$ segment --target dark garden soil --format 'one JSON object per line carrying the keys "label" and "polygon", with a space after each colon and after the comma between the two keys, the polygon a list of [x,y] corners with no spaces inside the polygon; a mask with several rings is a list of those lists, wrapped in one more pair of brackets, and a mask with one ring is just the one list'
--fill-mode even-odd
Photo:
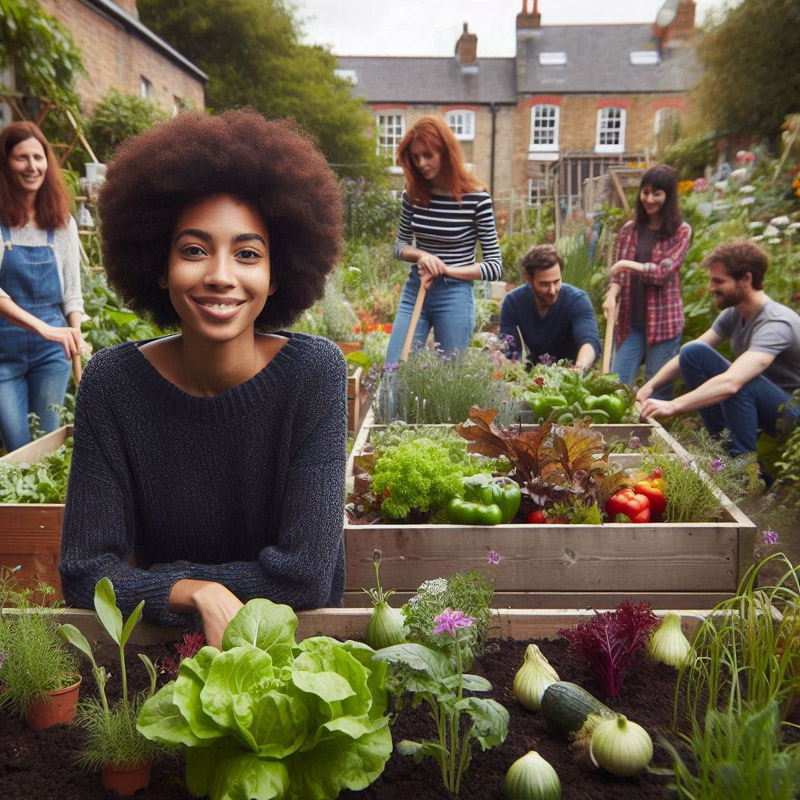
{"label": "dark garden soil", "polygon": [[[541,715],[527,712],[515,701],[511,689],[514,676],[522,661],[527,643],[493,640],[476,669],[494,684],[492,696],[510,711],[509,736],[503,745],[485,753],[473,747],[473,760],[462,782],[461,800],[493,800],[502,798],[502,779],[513,761],[533,749],[553,765],[561,780],[564,800],[671,798],[667,778],[646,774],[630,779],[618,779],[593,767],[586,755],[573,753],[565,739],[549,731]],[[84,774],[72,764],[84,735],[76,726],[65,726],[34,733],[24,723],[0,711],[0,799],[5,800],[93,800],[111,796],[101,789],[99,775]],[[676,671],[643,659],[627,674],[620,699],[606,704],[647,728],[655,744],[654,766],[670,766],[665,751],[658,744],[658,735],[671,725]],[[428,760],[416,766],[411,759],[394,754],[379,780],[362,792],[343,792],[341,798],[368,800],[443,800],[446,796],[436,764]],[[183,784],[183,760],[169,757],[154,764],[150,789],[136,795],[147,800],[183,800],[190,797]],[[540,648],[562,679],[579,683],[602,700],[600,689],[583,661],[567,654],[564,641],[539,642]],[[404,739],[420,739],[434,736],[433,724],[422,709],[404,711],[392,729],[395,742]],[[148,680],[137,658],[128,658],[131,687],[143,688]],[[174,654],[171,646],[142,648],[154,659]],[[82,692],[93,693],[93,678],[85,670]],[[110,658],[100,659],[117,676],[112,653]]]}

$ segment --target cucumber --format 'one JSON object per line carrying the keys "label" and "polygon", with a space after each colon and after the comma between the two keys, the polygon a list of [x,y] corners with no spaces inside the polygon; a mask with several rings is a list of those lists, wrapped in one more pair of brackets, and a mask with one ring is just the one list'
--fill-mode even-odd
{"label": "cucumber", "polygon": [[616,714],[587,691],[576,684],[564,681],[559,681],[549,685],[542,696],[541,712],[547,722],[553,729],[562,734],[579,731],[585,724],[590,714],[594,714],[604,719],[615,719]]}

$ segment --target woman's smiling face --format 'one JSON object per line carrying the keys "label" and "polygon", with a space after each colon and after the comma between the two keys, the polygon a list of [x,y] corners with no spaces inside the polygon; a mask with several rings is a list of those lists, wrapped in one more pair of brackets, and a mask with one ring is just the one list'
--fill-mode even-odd
{"label": "woman's smiling face", "polygon": [[47,173],[48,165],[46,154],[43,146],[36,138],[31,137],[16,144],[8,154],[8,166],[12,176],[17,185],[23,192],[36,194],[43,184]]}
{"label": "woman's smiling face", "polygon": [[181,319],[183,333],[218,342],[230,341],[244,335],[252,336],[256,319],[277,287],[271,279],[268,230],[255,208],[231,195],[222,194],[210,196],[184,208],[178,218],[171,240],[167,273],[158,282],[168,290],[172,304]]}

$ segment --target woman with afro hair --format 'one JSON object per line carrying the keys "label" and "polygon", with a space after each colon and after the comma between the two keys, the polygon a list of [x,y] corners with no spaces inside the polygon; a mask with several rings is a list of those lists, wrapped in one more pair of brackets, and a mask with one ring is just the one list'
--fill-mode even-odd
{"label": "woman with afro hair", "polygon": [[341,604],[344,583],[343,512],[346,437],[346,365],[337,347],[325,339],[282,330],[324,294],[325,279],[339,257],[342,213],[338,184],[324,159],[307,137],[287,121],[267,121],[250,109],[213,116],[187,113],[122,144],[108,169],[99,204],[104,261],[110,282],[134,311],[151,316],[162,327],[178,326],[180,332],[152,340],[119,344],[97,353],[86,367],[77,398],[73,456],[65,514],[60,568],[66,601],[76,607],[91,607],[95,583],[104,575],[112,579],[121,608],[128,613],[143,599],[145,619],[155,624],[187,626],[193,613],[200,615],[208,643],[219,647],[226,625],[246,600],[261,596],[297,609]]}

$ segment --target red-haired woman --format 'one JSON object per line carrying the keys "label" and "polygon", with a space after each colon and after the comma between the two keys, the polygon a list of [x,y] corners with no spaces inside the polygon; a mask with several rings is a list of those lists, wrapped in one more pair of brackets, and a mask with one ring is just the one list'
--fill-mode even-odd
{"label": "red-haired woman", "polygon": [[81,351],[80,321],[83,313],[77,226],[69,211],[69,198],[60,167],[47,140],[37,126],[29,122],[14,122],[0,132],[0,343],[0,434],[7,449],[14,450],[30,441],[28,414],[35,413],[44,432],[58,427],[59,415],[53,407],[62,405],[70,372],[70,360]]}
{"label": "red-haired woman", "polygon": [[[398,158],[406,176],[406,188],[402,196],[402,210],[397,239],[394,248],[394,257],[413,264],[402,294],[387,353],[386,364],[398,362],[420,284],[428,290],[414,337],[414,342],[423,345],[432,326],[438,347],[447,354],[465,349],[469,345],[474,324],[473,280],[499,280],[502,276],[502,264],[491,198],[480,181],[466,169],[460,145],[442,117],[425,116],[415,123],[399,144]],[[481,243],[482,261],[476,263],[476,244]]]}

